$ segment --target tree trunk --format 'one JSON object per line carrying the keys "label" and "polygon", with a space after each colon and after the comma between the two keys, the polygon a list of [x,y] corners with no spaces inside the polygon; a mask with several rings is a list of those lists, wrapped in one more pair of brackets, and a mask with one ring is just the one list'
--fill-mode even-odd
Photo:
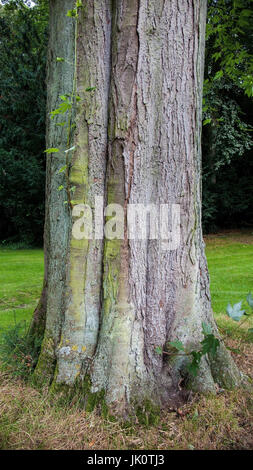
{"label": "tree trunk", "polygon": [[[71,387],[78,383],[90,383],[90,393],[101,392],[110,408],[123,413],[137,403],[149,401],[160,406],[175,401],[181,392],[182,380],[195,390],[216,392],[216,385],[231,387],[239,384],[241,377],[229,354],[221,343],[214,360],[206,355],[202,360],[198,376],[190,381],[185,367],[190,358],[184,354],[169,360],[155,351],[157,346],[164,348],[168,341],[178,339],[188,348],[197,348],[202,338],[202,321],[211,324],[217,334],[210,303],[209,282],[201,226],[201,196],[200,192],[201,166],[201,110],[206,0],[162,0],[85,0],[83,8],[79,8],[77,47],[77,90],[81,100],[76,115],[75,147],[69,178],[74,187],[73,205],[88,204],[97,218],[96,199],[104,197],[105,205],[115,203],[123,207],[124,227],[122,238],[109,239],[105,237],[77,240],[71,229],[75,220],[68,205],[63,203],[67,195],[56,190],[65,177],[57,172],[64,162],[60,153],[48,157],[47,182],[47,204],[45,230],[46,279],[47,283],[45,335],[35,377],[46,379],[56,388],[64,384]],[[74,62],[74,20],[66,17],[67,10],[74,7],[71,0],[51,0],[48,88],[48,112],[56,108],[59,95],[72,92],[73,70],[68,62]],[[135,204],[180,205],[180,245],[165,250],[163,239],[136,239],[127,237],[128,207]],[[67,148],[63,129],[48,119],[47,147]],[[66,62],[56,62],[56,56],[64,57]],[[89,87],[97,87],[91,92],[84,91]]]}

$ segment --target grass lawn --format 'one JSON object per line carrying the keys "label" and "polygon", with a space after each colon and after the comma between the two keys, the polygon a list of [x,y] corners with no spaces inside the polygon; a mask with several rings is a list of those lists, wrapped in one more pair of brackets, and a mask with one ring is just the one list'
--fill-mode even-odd
{"label": "grass lawn", "polygon": [[226,306],[228,302],[233,304],[241,300],[245,299],[250,290],[253,293],[253,232],[244,231],[246,232],[234,232],[226,234],[215,235],[210,235],[206,237],[206,253],[208,261],[208,266],[210,275],[212,306],[215,313],[218,314],[225,311]]}
{"label": "grass lawn", "polygon": [[217,323],[222,333],[239,337],[242,333],[247,340],[247,329],[253,326],[253,321],[252,317],[245,325],[245,327],[238,331],[238,323],[228,318],[225,312],[228,303],[234,304],[242,300],[244,301],[243,306],[246,310],[251,311],[245,300],[250,290],[253,295],[253,231],[245,230],[218,234],[205,237],[206,247],[206,252],[210,277],[210,284],[212,305]]}
{"label": "grass lawn", "polygon": [[[235,303],[246,298],[249,291],[253,291],[253,231],[235,231],[216,235],[210,235],[205,238],[206,244],[206,251],[211,282],[211,290],[212,304],[218,323],[224,316],[227,303]],[[0,332],[10,325],[24,321],[29,324],[34,309],[39,298],[43,279],[43,251],[38,249],[26,250],[14,250],[4,248],[0,250]]]}
{"label": "grass lawn", "polygon": [[3,329],[16,323],[25,322],[29,324],[32,314],[40,295],[43,279],[43,251],[39,249],[21,250],[13,250],[1,247],[0,252],[0,334]]}

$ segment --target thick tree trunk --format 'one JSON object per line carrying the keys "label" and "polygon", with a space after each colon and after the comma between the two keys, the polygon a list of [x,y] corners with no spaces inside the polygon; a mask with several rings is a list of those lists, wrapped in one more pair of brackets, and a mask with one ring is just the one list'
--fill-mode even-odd
{"label": "thick tree trunk", "polygon": [[[107,405],[123,412],[134,402],[149,400],[159,405],[174,401],[180,393],[182,378],[187,379],[185,365],[189,359],[184,354],[169,361],[154,350],[158,346],[164,347],[167,341],[178,339],[187,347],[197,347],[202,339],[202,322],[210,323],[217,332],[210,305],[209,282],[201,228],[201,199],[200,190],[201,156],[200,140],[202,87],[206,1],[202,0],[104,0],[86,0],[79,14],[77,46],[77,88],[81,99],[76,118],[75,150],[71,166],[70,181],[75,186],[74,205],[83,203],[95,208],[96,197],[104,197],[105,204],[120,203],[124,213],[125,225],[122,239],[76,240],[71,232],[73,222],[69,207],[63,203],[66,196],[56,190],[62,182],[58,170],[64,164],[59,156],[48,157],[45,238],[47,292],[45,337],[35,375],[55,384],[73,385],[89,377],[92,393],[103,391]],[[72,20],[66,17],[66,11],[74,6],[71,0],[51,0],[51,13],[48,86],[48,110],[55,108],[59,95],[71,91],[73,76],[67,62],[55,63],[57,55],[73,62],[74,37]],[[128,208],[129,204],[180,204],[180,244],[176,249],[164,250],[163,241],[158,239],[127,239]],[[226,349],[221,344],[215,359],[204,357],[197,378],[191,381],[191,387],[197,390],[215,392],[216,384],[229,387],[239,384],[241,377]],[[55,121],[48,121],[47,147],[66,146],[62,127],[55,127]],[[87,87],[96,87],[92,93],[86,92]]]}

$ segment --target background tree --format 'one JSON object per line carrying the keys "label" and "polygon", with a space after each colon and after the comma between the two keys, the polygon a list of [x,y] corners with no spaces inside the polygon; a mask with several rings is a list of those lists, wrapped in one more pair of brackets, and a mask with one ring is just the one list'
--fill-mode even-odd
{"label": "background tree", "polygon": [[234,1],[228,0],[215,1],[211,0],[208,3],[208,18],[207,22],[205,72],[204,103],[204,122],[202,142],[203,154],[203,227],[206,232],[214,231],[218,228],[231,228],[253,226],[253,195],[250,189],[253,183],[252,176],[252,111],[252,70],[253,66],[252,43],[252,30],[251,26],[253,13],[250,7],[252,2],[247,0]]}
{"label": "background tree", "polygon": [[47,2],[41,1],[32,9],[28,8],[22,1],[12,1],[0,8],[0,162],[0,240],[24,241],[24,243],[41,245],[43,232],[44,214],[45,157],[43,153],[45,146],[45,114],[46,92],[45,80],[48,15],[48,7]]}
{"label": "background tree", "polygon": [[[181,352],[171,360],[157,353],[157,347],[164,349],[169,340],[181,341],[186,348],[198,347],[203,337],[201,324],[204,320],[217,332],[211,309],[208,276],[201,229],[200,170],[200,136],[206,1],[129,1],[101,2],[96,0],[74,3],[70,0],[50,1],[50,31],[49,54],[47,148],[60,148],[60,152],[48,154],[45,238],[45,282],[41,303],[35,314],[32,331],[45,327],[43,344],[35,373],[36,380],[47,380],[53,389],[68,390],[80,386],[84,397],[102,395],[111,408],[123,413],[135,403],[149,400],[159,405],[175,401],[181,392],[182,380],[196,390],[215,392],[217,385],[229,387],[239,384],[242,378],[222,343],[215,356],[204,354],[197,377],[192,379],[186,368],[190,358]],[[69,204],[63,204],[68,198],[68,183],[74,186],[71,205],[85,203],[94,208],[95,196],[105,196],[106,203],[117,203],[123,207],[126,221],[128,203],[179,203],[181,208],[181,245],[176,251],[162,251],[161,240],[127,240],[126,228],[123,240],[75,240],[71,231],[73,222]],[[77,84],[76,125],[73,158],[66,161],[67,135],[61,110],[70,108],[68,98]],[[55,119],[51,120],[48,113],[54,111]],[[66,175],[61,170],[67,162]],[[76,71],[69,65],[75,62]],[[57,191],[64,184],[65,190]]]}

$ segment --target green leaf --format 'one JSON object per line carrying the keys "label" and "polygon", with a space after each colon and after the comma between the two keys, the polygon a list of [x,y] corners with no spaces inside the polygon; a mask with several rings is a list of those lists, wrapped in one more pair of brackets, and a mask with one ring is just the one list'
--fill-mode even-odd
{"label": "green leaf", "polygon": [[245,311],[246,310],[241,310],[242,302],[241,300],[240,302],[235,304],[232,307],[230,303],[227,305],[226,312],[230,318],[231,318],[236,321],[240,321],[241,317],[244,315]]}
{"label": "green leaf", "polygon": [[214,77],[213,80],[217,80],[221,78],[223,75],[223,71],[221,70],[217,72]]}
{"label": "green leaf", "polygon": [[202,344],[202,348],[201,350],[203,355],[205,354],[209,354],[213,357],[215,357],[217,349],[218,349],[220,342],[213,334],[207,334],[204,339],[201,343]]}
{"label": "green leaf", "polygon": [[58,191],[60,191],[64,189],[64,187],[65,186],[61,185],[58,187]]}
{"label": "green leaf", "polygon": [[62,173],[62,172],[66,171],[67,167],[67,165],[65,165],[59,169],[58,173]]}
{"label": "green leaf", "polygon": [[248,295],[247,294],[247,299],[246,299],[249,306],[253,309],[253,297],[250,291]]}
{"label": "green leaf", "polygon": [[72,104],[68,101],[64,101],[64,102],[60,104],[59,108],[56,109],[51,112],[50,111],[51,117],[52,120],[56,115],[60,114],[64,114],[66,112],[70,109],[72,108]]}
{"label": "green leaf", "polygon": [[90,92],[96,89],[96,87],[89,87],[85,89],[86,92]]}
{"label": "green leaf", "polygon": [[57,57],[56,60],[58,62],[64,62],[65,60],[65,59],[61,57]]}
{"label": "green leaf", "polygon": [[163,353],[162,347],[158,346],[156,347],[155,348],[155,352],[160,355],[164,354]]}
{"label": "green leaf", "polygon": [[82,1],[83,0],[77,0],[76,3],[76,7],[78,8],[83,6]]}
{"label": "green leaf", "polygon": [[178,340],[173,341],[169,342],[169,345],[176,349],[176,350],[180,351],[184,351],[184,346],[182,342]]}
{"label": "green leaf", "polygon": [[65,16],[70,17],[76,17],[78,16],[77,11],[76,9],[71,9],[73,10],[68,10],[67,15]]}
{"label": "green leaf", "polygon": [[49,148],[45,150],[44,153],[48,153],[48,154],[52,153],[56,153],[60,151],[59,150],[58,148]]}
{"label": "green leaf", "polygon": [[210,118],[206,119],[203,121],[203,126],[207,125],[207,124],[211,123],[212,119]]}
{"label": "green leaf", "polygon": [[192,351],[191,354],[192,358],[192,362],[186,366],[190,374],[196,377],[199,369],[200,362],[202,355],[203,354],[199,351]]}

